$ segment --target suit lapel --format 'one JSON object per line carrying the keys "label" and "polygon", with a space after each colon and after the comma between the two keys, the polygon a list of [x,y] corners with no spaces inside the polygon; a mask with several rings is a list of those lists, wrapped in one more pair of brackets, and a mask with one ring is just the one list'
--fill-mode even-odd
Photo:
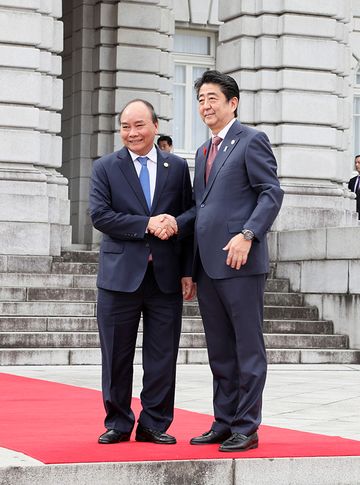
{"label": "suit lapel", "polygon": [[145,210],[146,214],[149,214],[149,210],[138,176],[134,164],[130,155],[126,148],[122,148],[118,153],[119,163],[120,168],[124,176],[128,182],[131,188],[134,192],[136,196]]}
{"label": "suit lapel", "polygon": [[241,124],[237,121],[235,121],[229,130],[227,134],[222,143],[218,153],[214,161],[204,193],[203,198],[205,198],[209,192],[217,176],[219,171],[224,164],[234,148],[237,144],[240,138],[240,133],[242,132],[242,128]]}
{"label": "suit lapel", "polygon": [[208,141],[208,142],[201,147],[199,149],[198,157],[196,161],[197,165],[196,170],[199,175],[197,178],[197,183],[201,194],[202,193],[203,193],[205,189],[205,175],[206,161],[210,148],[211,144],[211,140]]}
{"label": "suit lapel", "polygon": [[156,179],[155,190],[151,209],[151,213],[153,213],[157,205],[164,186],[166,182],[169,172],[171,168],[171,163],[168,159],[168,155],[164,154],[156,147],[157,153],[157,162]]}

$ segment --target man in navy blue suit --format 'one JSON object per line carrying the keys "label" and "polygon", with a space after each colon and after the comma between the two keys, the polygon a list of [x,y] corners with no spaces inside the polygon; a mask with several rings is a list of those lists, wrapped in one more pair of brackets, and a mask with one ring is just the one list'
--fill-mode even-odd
{"label": "man in navy blue suit", "polygon": [[236,119],[239,100],[239,89],[234,79],[217,71],[207,71],[195,83],[200,116],[212,132],[212,139],[205,143],[197,150],[195,164],[194,192],[196,203],[195,244],[195,261],[194,278],[197,283],[197,293],[206,336],[209,360],[213,376],[214,392],[213,400],[215,420],[210,430],[199,436],[192,438],[191,445],[221,443],[220,451],[244,451],[258,446],[257,430],[261,420],[262,394],[265,382],[267,365],[262,329],[264,288],[269,265],[266,235],[279,211],[283,196],[277,176],[277,165],[267,137],[264,133],[243,125]]}
{"label": "man in navy blue suit", "polygon": [[120,133],[124,146],[120,151],[104,156],[94,163],[90,193],[90,213],[94,227],[103,233],[99,258],[97,315],[102,354],[102,385],[104,405],[106,410],[105,425],[107,431],[100,436],[98,442],[102,444],[109,444],[129,441],[135,420],[131,405],[133,370],[133,362],[140,317],[143,316],[143,337],[142,354],[144,375],[141,396],[142,411],[139,416],[135,439],[160,444],[174,444],[177,440],[166,432],[173,418],[176,362],[181,328],[182,299],[191,299],[194,293],[194,286],[191,279],[193,218],[191,214],[182,216],[192,205],[192,191],[188,167],[186,161],[170,153],[162,152],[154,146],[154,139],[158,129],[158,120],[152,105],[146,101],[137,99],[128,103],[119,115]]}

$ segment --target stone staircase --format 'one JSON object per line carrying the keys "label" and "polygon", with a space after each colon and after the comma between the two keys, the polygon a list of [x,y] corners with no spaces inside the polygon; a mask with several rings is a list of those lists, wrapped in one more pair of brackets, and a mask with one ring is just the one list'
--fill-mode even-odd
{"label": "stone staircase", "polygon": [[[0,365],[73,365],[96,364],[101,363],[96,321],[96,291],[95,287],[98,253],[87,251],[67,251],[60,257],[0,256]],[[289,292],[289,282],[284,279],[275,279],[272,271],[266,287],[264,331],[269,363],[360,363],[360,350],[349,350],[347,336],[333,334],[333,322],[318,320],[318,308],[305,306],[302,294]],[[196,302],[185,303],[178,363],[207,363],[207,354],[201,320]],[[141,326],[135,361],[141,363]]]}

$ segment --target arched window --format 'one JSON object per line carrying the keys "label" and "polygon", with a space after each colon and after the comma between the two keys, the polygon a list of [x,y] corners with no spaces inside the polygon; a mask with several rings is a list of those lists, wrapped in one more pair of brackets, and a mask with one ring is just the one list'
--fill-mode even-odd
{"label": "arched window", "polygon": [[360,64],[355,73],[354,97],[353,114],[353,139],[354,155],[360,153]]}

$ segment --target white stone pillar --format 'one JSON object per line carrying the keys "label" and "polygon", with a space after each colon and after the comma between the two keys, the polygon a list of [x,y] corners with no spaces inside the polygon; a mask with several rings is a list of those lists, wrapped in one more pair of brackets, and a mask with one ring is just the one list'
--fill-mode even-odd
{"label": "white stone pillar", "polygon": [[[171,133],[172,105],[172,83],[173,69],[171,55],[175,22],[172,7],[172,0],[149,0],[145,2],[136,0],[118,1],[116,12],[117,30],[117,41],[115,62],[116,70],[115,111],[119,112],[126,102],[137,97],[144,98],[153,104],[160,120],[159,131],[163,133]],[[115,135],[114,146],[119,146],[119,137]]]}
{"label": "white stone pillar", "polygon": [[351,52],[349,46],[349,29],[351,18],[351,3],[347,0],[324,0],[320,2],[302,2],[285,0],[239,1],[219,0],[219,18],[225,22],[220,28],[217,68],[234,76],[237,80],[241,89],[240,118],[242,122],[253,125],[267,133],[274,147],[279,165],[279,174],[285,193],[284,204],[275,227],[279,229],[306,228],[354,224],[356,220],[355,205],[343,183],[348,180],[350,145],[349,131],[351,118],[349,83]]}
{"label": "white stone pillar", "polygon": [[60,111],[62,107],[62,82],[58,77],[61,72],[61,59],[58,54],[62,49],[62,23],[57,20],[61,15],[61,0],[0,0],[0,202],[0,254],[56,255],[60,253],[61,248],[70,245],[69,206],[67,195],[67,181],[56,169],[61,166],[61,138],[57,135],[60,130]]}
{"label": "white stone pillar", "polygon": [[[93,160],[96,156],[97,150],[93,148],[93,143],[96,139],[96,117],[94,116],[96,103],[95,76],[94,72],[96,68],[98,55],[96,47],[96,43],[101,31],[97,30],[97,19],[102,8],[107,8],[98,0],[65,0],[63,5],[64,39],[63,62],[64,106],[62,116],[63,157],[62,172],[69,182],[71,209],[72,243],[84,245],[92,242],[93,229],[88,213],[88,205],[89,183],[92,170]],[[111,151],[110,147],[102,147],[102,154]]]}

